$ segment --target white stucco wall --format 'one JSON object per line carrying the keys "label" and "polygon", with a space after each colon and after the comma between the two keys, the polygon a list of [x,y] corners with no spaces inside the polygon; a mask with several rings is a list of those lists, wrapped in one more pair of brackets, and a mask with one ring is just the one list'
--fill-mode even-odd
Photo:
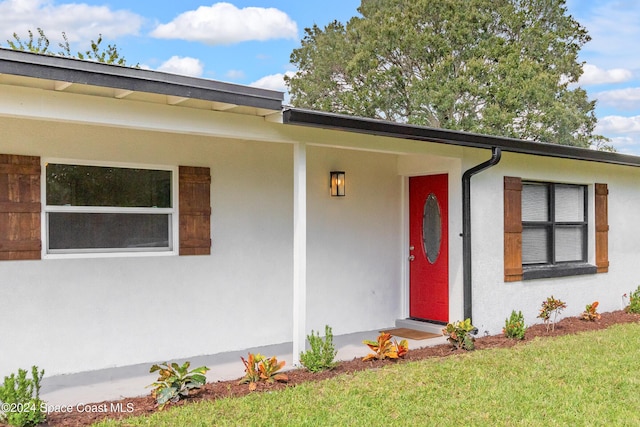
{"label": "white stucco wall", "polygon": [[213,247],[210,256],[130,257],[79,259],[50,259],[34,261],[0,261],[0,376],[34,364],[44,368],[51,375],[220,352],[291,340],[292,232],[292,146],[285,144],[273,144],[101,127],[1,118],[0,126],[3,130],[0,152],[72,159],[170,165],[207,166],[211,168],[212,232]]}
{"label": "white stucco wall", "polygon": [[[637,189],[640,178],[640,169],[595,163],[503,153],[502,161],[495,167],[472,177],[473,302],[473,323],[483,333],[487,331],[492,334],[500,333],[506,319],[513,310],[522,310],[527,324],[541,323],[537,316],[543,300],[552,295],[566,302],[567,308],[561,316],[576,316],[583,312],[586,305],[599,300],[599,311],[604,312],[617,310],[623,308],[622,295],[636,289],[640,281],[640,268],[638,264],[638,240],[640,236],[640,225],[635,214],[640,208],[640,194]],[[504,283],[503,276],[503,176],[516,176],[525,179],[588,185],[589,231],[588,235],[589,263],[595,264],[595,248],[593,185],[597,183],[608,183],[609,261],[609,273],[532,280]],[[473,153],[468,159],[475,158],[481,160]]]}
{"label": "white stucco wall", "polygon": [[[392,326],[401,311],[402,282],[401,277],[401,243],[402,239],[401,220],[401,178],[397,174],[397,155],[318,147],[308,147],[307,182],[308,263],[307,270],[307,329],[323,332],[326,324],[332,327],[334,334],[339,334]],[[329,192],[329,173],[333,170],[346,171],[346,197],[330,197]]]}

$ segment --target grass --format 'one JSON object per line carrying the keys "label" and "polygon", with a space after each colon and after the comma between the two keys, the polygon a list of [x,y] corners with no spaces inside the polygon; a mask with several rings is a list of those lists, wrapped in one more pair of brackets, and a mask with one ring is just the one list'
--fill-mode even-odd
{"label": "grass", "polygon": [[393,424],[435,426],[579,426],[640,425],[640,356],[640,323],[613,326],[605,330],[555,338],[540,339],[509,349],[484,350],[441,359],[432,359],[340,376],[323,382],[303,385],[271,393],[257,393],[241,398],[196,403],[159,412],[147,417],[131,418],[120,422],[106,421],[96,426],[237,426],[380,426]]}

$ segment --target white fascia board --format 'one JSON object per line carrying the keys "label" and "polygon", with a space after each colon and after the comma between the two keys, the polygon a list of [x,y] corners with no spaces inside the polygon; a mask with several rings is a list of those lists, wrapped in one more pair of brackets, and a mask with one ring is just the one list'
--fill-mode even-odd
{"label": "white fascia board", "polygon": [[282,125],[266,121],[263,117],[228,113],[122,99],[108,98],[11,86],[3,86],[0,92],[0,116],[60,122],[66,122],[184,134],[202,135],[236,139],[277,142],[295,142],[286,138],[274,128]]}

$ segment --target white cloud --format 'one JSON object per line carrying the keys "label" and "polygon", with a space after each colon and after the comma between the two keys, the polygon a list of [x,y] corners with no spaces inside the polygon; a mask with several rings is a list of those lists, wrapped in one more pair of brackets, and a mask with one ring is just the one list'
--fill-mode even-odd
{"label": "white cloud", "polygon": [[599,119],[595,131],[596,133],[605,134],[621,134],[636,133],[640,134],[640,115],[638,116],[633,116],[629,117],[621,116],[607,116]]}
{"label": "white cloud", "polygon": [[293,71],[287,71],[285,74],[279,73],[263,77],[256,81],[249,84],[250,86],[279,91],[286,92],[287,88],[284,81],[284,76],[286,75],[291,76],[295,74]]}
{"label": "white cloud", "polygon": [[629,117],[619,116],[607,116],[598,120],[598,123],[595,129],[595,133],[603,135],[611,139],[611,144],[618,152],[626,154],[631,154],[640,156],[640,116],[633,116]]}
{"label": "white cloud", "polygon": [[198,41],[210,45],[231,44],[245,41],[256,40],[262,41],[281,38],[297,39],[297,25],[286,13],[274,8],[247,7],[240,9],[229,3],[222,2],[207,6],[201,6],[196,10],[187,11],[179,15],[171,22],[160,25],[150,34],[154,37],[168,39],[181,39],[191,41]]}
{"label": "white cloud", "polygon": [[168,60],[166,61],[158,67],[158,71],[195,77],[199,77],[203,75],[204,65],[199,59],[188,57],[183,57],[173,56]]}
{"label": "white cloud", "polygon": [[579,85],[589,85],[624,82],[632,79],[633,73],[629,70],[622,68],[617,68],[605,70],[591,64],[584,64],[583,69],[583,73],[579,80]]}
{"label": "white cloud", "polygon": [[37,28],[42,28],[51,42],[51,47],[54,52],[58,50],[57,43],[62,40],[61,32],[65,32],[70,42],[78,42],[73,48],[80,50],[86,48],[91,40],[96,40],[101,33],[106,40],[112,40],[123,35],[137,34],[143,22],[143,17],[126,10],[113,10],[106,6],[94,6],[81,3],[75,3],[55,4],[53,0],[5,0],[0,2],[0,40],[12,40],[14,32],[18,34],[23,41],[27,41],[27,31],[31,30],[37,39]]}
{"label": "white cloud", "polygon": [[632,110],[635,109],[640,108],[640,87],[626,88],[600,92],[595,94],[595,98],[602,104],[620,109]]}

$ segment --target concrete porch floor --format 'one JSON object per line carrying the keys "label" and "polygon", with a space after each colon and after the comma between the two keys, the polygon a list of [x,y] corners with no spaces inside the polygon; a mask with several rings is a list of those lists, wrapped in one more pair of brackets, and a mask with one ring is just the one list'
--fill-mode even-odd
{"label": "concrete porch floor", "polygon": [[[157,379],[157,375],[148,373],[152,363],[141,364],[73,374],[43,377],[40,398],[49,405],[72,405],[101,402],[107,400],[116,400],[126,397],[135,397],[150,394],[150,389],[146,387]],[[289,342],[243,350],[189,358],[192,368],[205,365],[211,369],[207,374],[207,381],[212,382],[239,379],[244,375],[244,366],[240,358],[242,356],[246,358],[248,352],[259,353],[269,357],[276,356],[278,360],[286,360],[285,370],[295,368],[292,364],[292,343]],[[370,350],[361,342],[366,339],[373,340],[380,334],[377,330],[334,336],[334,344],[338,352],[335,360],[349,360],[367,355]],[[409,350],[446,343],[446,339],[441,336],[435,338],[420,340],[409,340]],[[186,360],[171,360],[181,364]],[[390,330],[395,327],[390,327],[385,330]]]}

